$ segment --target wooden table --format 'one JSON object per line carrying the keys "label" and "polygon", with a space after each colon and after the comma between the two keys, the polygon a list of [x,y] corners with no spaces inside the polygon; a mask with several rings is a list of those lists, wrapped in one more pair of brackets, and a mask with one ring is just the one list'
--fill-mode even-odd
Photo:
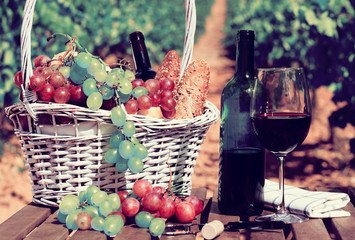
{"label": "wooden table", "polygon": [[[151,237],[147,229],[138,228],[133,224],[124,227],[119,234],[114,237],[108,237],[104,234],[100,232],[90,230],[86,231],[79,230],[74,232],[69,231],[65,226],[57,221],[56,217],[58,209],[54,208],[41,206],[30,203],[0,225],[0,240],[13,240],[17,239],[34,240],[61,240],[65,239],[76,240],[84,240],[131,239],[138,240],[159,239]],[[346,240],[355,239],[355,210],[354,206],[355,200],[354,189],[349,189],[349,194],[353,202],[347,205],[345,209],[351,212],[352,216],[342,218],[312,219],[304,223],[285,225],[285,229],[275,230],[249,231],[223,232],[216,240],[233,239],[289,240],[293,239],[300,240],[319,240],[342,239]],[[205,207],[203,212],[194,221],[196,224],[209,222],[217,219],[221,221],[225,224],[232,221],[239,221],[239,216],[228,216],[220,214],[217,207],[216,192],[212,198],[206,200],[206,190],[202,188],[192,189],[192,194],[202,199],[205,199]],[[160,239],[188,240],[199,239],[203,239],[200,233],[175,236],[170,236],[162,235]],[[198,230],[197,224],[192,230]],[[263,214],[270,213],[265,210]]]}

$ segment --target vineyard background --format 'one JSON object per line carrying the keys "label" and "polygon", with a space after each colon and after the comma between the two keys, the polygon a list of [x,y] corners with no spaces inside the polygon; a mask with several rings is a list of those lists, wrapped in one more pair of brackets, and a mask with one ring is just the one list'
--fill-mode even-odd
{"label": "vineyard background", "polygon": [[[355,54],[354,1],[344,0],[305,0],[293,1],[291,5],[287,0],[268,1],[256,0],[196,0],[198,21],[194,58],[204,59],[211,65],[211,79],[208,99],[220,109],[220,94],[226,82],[232,77],[235,67],[235,37],[238,29],[254,29],[257,35],[255,57],[257,66],[300,66],[304,67],[313,90],[314,111],[310,133],[303,145],[289,157],[286,163],[286,183],[313,189],[318,186],[331,186],[342,187],[355,186],[354,160],[355,144],[355,101],[354,60]],[[67,33],[78,37],[81,43],[94,53],[111,63],[122,57],[131,60],[128,38],[130,32],[140,30],[145,34],[147,47],[155,69],[168,50],[175,49],[181,54],[182,48],[185,16],[184,1],[138,0],[134,1],[122,0],[99,1],[37,0],[32,33],[32,55],[47,54],[51,56],[66,49],[60,40],[47,44],[47,37],[56,32]],[[19,70],[20,62],[19,38],[24,1],[3,0],[0,4],[1,21],[0,26],[0,82],[0,106],[1,110],[0,147],[0,223],[31,200],[31,186],[18,140],[14,137],[12,125],[4,115],[4,107],[18,101],[18,90],[13,83],[13,75]],[[192,180],[193,187],[207,187],[209,197],[217,185],[218,169],[219,122],[211,127],[202,148]],[[267,177],[274,180],[277,176],[277,161],[268,154]]]}

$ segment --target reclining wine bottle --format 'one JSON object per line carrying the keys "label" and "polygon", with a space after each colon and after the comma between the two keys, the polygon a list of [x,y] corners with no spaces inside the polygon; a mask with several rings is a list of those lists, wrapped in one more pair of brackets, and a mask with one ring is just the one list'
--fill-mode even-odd
{"label": "reclining wine bottle", "polygon": [[132,51],[135,65],[136,72],[135,76],[137,79],[141,79],[145,81],[149,79],[154,79],[156,72],[151,67],[151,65],[144,38],[143,33],[138,31],[136,32],[132,32],[129,36]]}
{"label": "reclining wine bottle", "polygon": [[265,152],[263,148],[256,137],[251,125],[250,114],[250,104],[254,83],[254,40],[255,38],[254,31],[246,30],[240,30],[237,35],[237,51],[236,72],[233,78],[224,87],[221,98],[220,147],[219,170],[218,195],[218,207],[221,212],[225,214],[244,216],[258,215],[262,212],[263,204],[263,188],[265,180]]}

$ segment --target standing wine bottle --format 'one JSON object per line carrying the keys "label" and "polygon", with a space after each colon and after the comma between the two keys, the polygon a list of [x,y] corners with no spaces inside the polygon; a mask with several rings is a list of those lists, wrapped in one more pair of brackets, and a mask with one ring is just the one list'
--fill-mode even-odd
{"label": "standing wine bottle", "polygon": [[263,148],[257,139],[251,125],[250,114],[250,104],[254,81],[254,31],[246,30],[240,30],[237,36],[237,53],[236,72],[233,78],[224,87],[221,98],[220,148],[219,171],[218,194],[218,207],[221,212],[225,214],[244,216],[258,215],[262,212],[263,204],[263,188],[265,181],[265,153]]}
{"label": "standing wine bottle", "polygon": [[136,72],[135,77],[145,81],[149,79],[151,79],[155,77],[156,73],[151,67],[151,65],[148,53],[146,47],[143,34],[141,32],[137,31],[138,32],[132,32],[129,36],[132,51],[135,65]]}

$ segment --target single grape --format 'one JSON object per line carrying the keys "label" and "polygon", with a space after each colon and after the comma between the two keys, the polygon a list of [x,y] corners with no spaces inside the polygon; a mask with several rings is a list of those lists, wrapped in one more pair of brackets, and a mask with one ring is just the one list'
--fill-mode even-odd
{"label": "single grape", "polygon": [[113,212],[113,209],[109,201],[107,200],[105,200],[101,202],[99,206],[99,211],[101,215],[106,216],[110,213]]}
{"label": "single grape", "polygon": [[85,203],[83,202],[87,201],[87,193],[85,189],[84,191],[80,191],[78,196],[80,204],[81,203]]}
{"label": "single grape", "polygon": [[119,152],[120,154],[123,158],[128,159],[132,156],[133,156],[134,152],[134,144],[131,142],[127,140],[125,140],[121,142],[119,146]]}
{"label": "single grape", "polygon": [[128,168],[128,159],[123,159],[125,158],[120,157],[118,161],[117,161],[115,166],[117,171],[119,172],[123,172],[127,170]]}
{"label": "single grape", "polygon": [[55,89],[54,93],[53,98],[56,103],[60,103],[65,104],[69,102],[71,96],[69,91],[68,88],[64,87],[60,87],[56,89]]}
{"label": "single grape", "polygon": [[84,52],[80,52],[75,58],[75,62],[82,68],[86,68],[90,66],[92,59],[92,58],[89,53]]}
{"label": "single grape", "polygon": [[203,209],[203,203],[200,199],[195,196],[190,196],[186,198],[183,200],[192,204],[195,210],[195,214],[197,215],[201,213]]}
{"label": "single grape", "polygon": [[83,84],[83,83],[87,77],[87,69],[85,68],[80,67],[77,63],[75,63],[71,66],[70,73],[70,78],[74,84],[79,85]]}
{"label": "single grape", "polygon": [[107,74],[106,70],[100,69],[101,70],[97,70],[94,74],[94,76],[97,82],[99,82],[104,83],[106,79],[107,75]]}
{"label": "single grape", "polygon": [[153,191],[158,193],[163,194],[167,191],[166,190],[164,187],[160,186],[154,186],[153,189]]}
{"label": "single grape", "polygon": [[157,93],[150,93],[147,95],[151,98],[152,102],[152,107],[158,107],[160,105],[161,99],[161,95]]}
{"label": "single grape", "polygon": [[97,92],[98,92],[98,90],[96,82],[93,78],[89,78],[85,80],[82,86],[83,88],[83,90],[86,96],[90,96],[92,93]]}
{"label": "single grape", "polygon": [[147,157],[148,153],[148,151],[146,147],[142,144],[139,143],[135,145],[135,149],[134,156],[135,156],[141,159],[145,159]]}
{"label": "single grape", "polygon": [[160,84],[158,80],[154,79],[148,79],[145,83],[145,87],[148,91],[148,92],[152,94],[154,93],[158,93],[160,89]]}
{"label": "single grape", "polygon": [[140,204],[138,200],[134,198],[130,197],[123,201],[121,206],[122,212],[125,216],[129,217],[133,217],[134,216],[139,212]]}
{"label": "single grape", "polygon": [[92,57],[91,62],[89,67],[87,67],[87,72],[92,75],[94,75],[97,70],[99,70],[103,69],[103,66],[98,59],[93,58]]}
{"label": "single grape", "polygon": [[143,207],[151,211],[155,211],[159,210],[160,206],[161,206],[162,200],[163,199],[162,195],[156,192],[151,192],[147,194],[146,194],[144,198],[142,199],[142,203]]}
{"label": "single grape", "polygon": [[94,230],[99,231],[103,231],[104,229],[104,220],[105,222],[104,218],[97,216],[98,217],[94,217],[91,222],[91,226]]}
{"label": "single grape", "polygon": [[169,198],[163,198],[160,206],[158,210],[161,217],[164,218],[169,218],[173,216],[175,212],[175,203],[172,197],[167,197]]}
{"label": "single grape", "polygon": [[113,209],[114,211],[115,209],[115,211],[119,209],[121,205],[120,197],[115,193],[112,193],[108,195],[107,199],[110,203]]}
{"label": "single grape", "polygon": [[104,156],[104,157],[106,161],[107,162],[113,164],[117,162],[119,158],[120,157],[118,148],[112,148],[108,150],[107,151]]}
{"label": "single grape", "polygon": [[103,85],[100,87],[100,91],[102,95],[104,100],[108,100],[112,98],[114,95],[114,89],[112,89],[108,86],[107,85]]}
{"label": "single grape", "polygon": [[117,131],[119,132],[115,132],[110,138],[110,144],[113,146],[111,147],[118,148],[120,143],[120,142],[124,140],[124,137],[121,131]]}
{"label": "single grape", "polygon": [[154,218],[152,214],[148,212],[144,211],[140,211],[135,217],[135,222],[137,226],[143,228],[147,228],[149,227],[151,222]]}
{"label": "single grape", "polygon": [[65,195],[59,205],[59,210],[62,214],[67,215],[79,207],[79,197],[74,195]]}
{"label": "single grape", "polygon": [[130,101],[131,95],[132,94],[123,94],[122,92],[118,91],[119,100],[121,104],[123,104],[127,102],[129,99]]}
{"label": "single grape", "polygon": [[143,96],[138,97],[137,101],[138,105],[138,108],[142,110],[147,110],[151,108],[152,106],[152,101],[150,97],[146,95],[141,95]]}
{"label": "single grape", "polygon": [[161,99],[161,108],[162,108],[167,111],[173,111],[171,110],[175,109],[176,103],[173,97],[165,97]]}
{"label": "single grape", "polygon": [[64,196],[59,206],[59,210],[62,214],[67,215],[71,213],[73,211],[79,207],[79,199],[77,196],[71,195],[68,195]]}
{"label": "single grape", "polygon": [[83,230],[87,230],[90,229],[91,226],[92,216],[88,213],[84,211],[85,212],[82,212],[78,213],[77,218],[76,216],[75,222],[79,229]]}
{"label": "single grape", "polygon": [[110,87],[116,87],[118,85],[119,81],[118,75],[119,74],[115,73],[110,72],[107,77],[106,80],[106,84]]}
{"label": "single grape", "polygon": [[61,67],[60,67],[58,71],[62,74],[64,78],[68,79],[70,76],[70,67],[68,66],[63,66]]}
{"label": "single grape", "polygon": [[139,144],[139,140],[134,136],[132,136],[130,140],[131,140],[132,143],[136,145],[137,144]]}
{"label": "single grape", "polygon": [[143,95],[148,95],[148,91],[145,87],[141,86],[137,86],[137,87],[133,89],[132,94],[135,98],[137,98]]}
{"label": "single grape", "polygon": [[99,206],[105,199],[106,201],[107,195],[107,193],[103,191],[99,190],[101,191],[98,191],[91,196],[91,204],[94,206]]}
{"label": "single grape", "polygon": [[47,83],[46,83],[43,88],[39,92],[40,99],[46,102],[48,102],[52,100],[54,95],[55,90],[53,86],[51,84]]}
{"label": "single grape", "polygon": [[140,197],[142,198],[147,194],[153,191],[153,188],[152,183],[147,180],[143,179],[139,180],[137,180],[134,184],[132,189],[134,194],[138,197]]}
{"label": "single grape", "polygon": [[88,213],[94,218],[98,216],[99,216],[99,212],[98,207],[93,206],[89,205],[87,206],[85,206],[84,211]]}
{"label": "single grape", "polygon": [[64,87],[62,86],[66,85],[67,81],[64,77],[63,74],[57,71],[52,73],[51,74],[48,79],[48,82],[53,85],[54,88]]}
{"label": "single grape", "polygon": [[138,109],[138,104],[136,100],[132,99],[131,99],[124,104],[124,105],[127,113],[129,114],[133,114],[137,113]]}
{"label": "single grape", "polygon": [[161,99],[165,98],[166,97],[172,97],[173,99],[173,92],[169,90],[165,90],[163,91],[162,91],[160,95],[161,95]]}
{"label": "single grape", "polygon": [[115,215],[111,215],[107,217],[106,218],[104,222],[104,231],[106,235],[111,236],[112,236],[118,233],[122,228],[124,224],[124,222],[121,216]]}
{"label": "single grape", "polygon": [[123,93],[124,94],[129,94],[131,93],[133,88],[132,89],[132,85],[131,82],[126,79],[122,79],[119,83],[119,91]]}
{"label": "single grape", "polygon": [[174,118],[176,114],[176,110],[175,108],[171,111],[167,111],[161,107],[162,115],[163,113],[164,118],[169,119],[174,119]]}
{"label": "single grape", "polygon": [[168,90],[173,91],[175,86],[175,84],[173,80],[169,78],[164,78],[160,80],[160,90],[162,91],[164,90]]}
{"label": "single grape", "polygon": [[143,86],[145,86],[145,82],[141,79],[136,79],[132,81],[132,85],[133,89],[134,89],[139,86],[145,87]]}
{"label": "single grape", "polygon": [[121,202],[122,204],[124,200],[128,198],[128,191],[127,190],[124,190],[120,191],[116,194],[119,196]]}
{"label": "single grape", "polygon": [[179,222],[184,223],[192,222],[192,221],[195,217],[196,216],[194,206],[189,202],[182,202],[178,204],[177,204],[175,208],[175,214]]}
{"label": "single grape", "polygon": [[43,67],[41,73],[46,79],[53,73],[53,70],[49,67]]}
{"label": "single grape", "polygon": [[126,121],[126,117],[125,113],[121,107],[119,106],[115,107],[111,110],[111,119],[114,124],[119,127],[125,126],[124,125]]}
{"label": "single grape", "polygon": [[142,171],[144,167],[144,163],[143,162],[140,158],[136,157],[131,157],[128,161],[128,167],[130,171],[134,173],[138,173]]}
{"label": "single grape", "polygon": [[74,103],[81,103],[86,101],[87,97],[84,92],[82,86],[74,86],[70,88],[70,94],[71,96],[70,101]]}
{"label": "single grape", "polygon": [[125,73],[125,77],[128,81],[132,82],[135,78],[135,74],[131,71],[130,70],[126,70]]}
{"label": "single grape", "polygon": [[120,211],[116,211],[111,213],[107,216],[114,215],[116,215],[121,217],[123,219],[124,225],[126,223],[126,219],[125,215],[121,212]]}
{"label": "single grape", "polygon": [[37,56],[34,60],[34,67],[47,66],[48,62],[51,61],[51,57],[50,59],[47,55],[41,55]]}
{"label": "single grape", "polygon": [[103,103],[103,99],[102,95],[98,92],[94,92],[88,97],[86,103],[87,103],[87,107],[92,110],[97,110],[101,107]]}
{"label": "single grape", "polygon": [[14,78],[14,82],[15,84],[18,88],[22,88],[21,87],[23,83],[23,80],[22,73],[23,72],[19,71],[15,74]]}
{"label": "single grape", "polygon": [[79,228],[78,227],[76,223],[76,220],[79,213],[83,211],[82,209],[77,209],[73,211],[67,216],[66,221],[66,227],[71,230],[75,230]]}
{"label": "single grape", "polygon": [[92,185],[90,186],[86,189],[87,195],[87,197],[86,195],[89,204],[91,204],[91,198],[93,194],[101,190],[96,186]]}
{"label": "single grape", "polygon": [[136,129],[134,123],[131,121],[126,121],[126,122],[123,127],[123,133],[125,136],[130,137],[134,135],[136,131]]}
{"label": "single grape", "polygon": [[164,232],[165,228],[165,221],[161,218],[154,218],[151,222],[149,228],[150,234],[155,237],[159,236],[160,235]]}
{"label": "single grape", "polygon": [[45,84],[46,84],[46,80],[44,76],[39,74],[37,74],[30,77],[30,88],[34,91],[36,92],[42,90]]}
{"label": "single grape", "polygon": [[57,218],[59,222],[65,224],[66,222],[67,215],[65,215],[59,211],[57,213]]}

